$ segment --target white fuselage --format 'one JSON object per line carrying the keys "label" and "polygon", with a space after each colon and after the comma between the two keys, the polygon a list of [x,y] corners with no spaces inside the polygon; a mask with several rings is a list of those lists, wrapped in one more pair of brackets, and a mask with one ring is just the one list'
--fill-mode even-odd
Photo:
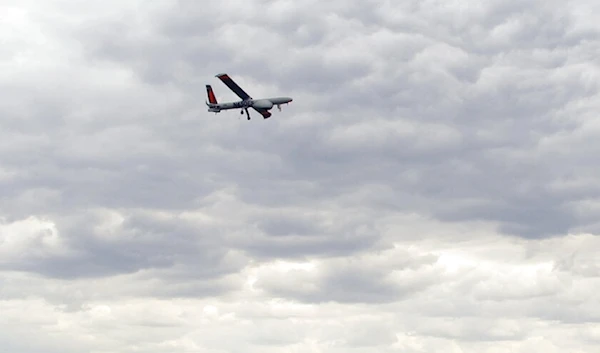
{"label": "white fuselage", "polygon": [[256,108],[269,110],[274,106],[278,106],[278,107],[282,104],[286,104],[292,101],[292,98],[288,97],[273,97],[275,98],[253,99],[244,100],[233,102],[228,102],[212,104],[209,103],[209,112],[218,112],[222,110],[237,109],[245,109],[253,107]]}

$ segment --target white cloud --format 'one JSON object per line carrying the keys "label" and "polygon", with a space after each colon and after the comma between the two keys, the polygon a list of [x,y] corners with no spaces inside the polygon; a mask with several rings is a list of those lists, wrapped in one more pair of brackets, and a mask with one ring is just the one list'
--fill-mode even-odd
{"label": "white cloud", "polygon": [[69,252],[68,246],[62,238],[56,226],[53,222],[32,216],[28,219],[12,222],[3,222],[0,226],[0,263],[5,265],[20,261],[26,261],[33,258],[43,258],[65,254]]}

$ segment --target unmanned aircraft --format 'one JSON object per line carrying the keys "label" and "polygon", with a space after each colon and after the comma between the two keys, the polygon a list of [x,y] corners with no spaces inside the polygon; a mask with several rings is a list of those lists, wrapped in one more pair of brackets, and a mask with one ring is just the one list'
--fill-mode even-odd
{"label": "unmanned aircraft", "polygon": [[241,109],[240,114],[246,113],[248,121],[251,119],[247,108],[252,108],[258,112],[266,119],[273,115],[268,111],[275,105],[281,112],[281,105],[286,104],[292,101],[292,98],[288,97],[281,97],[257,99],[252,98],[225,73],[222,74],[215,75],[230,89],[238,96],[242,99],[241,101],[221,103],[218,103],[215,95],[212,89],[211,85],[206,85],[208,100],[205,104],[209,107],[208,111],[211,112],[218,113],[222,110],[237,109]]}

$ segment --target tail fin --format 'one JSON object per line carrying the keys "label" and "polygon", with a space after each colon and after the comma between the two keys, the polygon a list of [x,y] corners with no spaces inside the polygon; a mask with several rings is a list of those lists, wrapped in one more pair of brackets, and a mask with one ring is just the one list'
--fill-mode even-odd
{"label": "tail fin", "polygon": [[211,86],[212,85],[206,85],[207,94],[208,98],[208,102],[211,104],[216,104],[218,103],[215,95]]}

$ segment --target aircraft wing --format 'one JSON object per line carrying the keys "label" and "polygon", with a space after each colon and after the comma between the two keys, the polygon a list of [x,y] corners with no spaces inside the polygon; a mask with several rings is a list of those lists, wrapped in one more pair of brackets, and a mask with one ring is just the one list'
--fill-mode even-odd
{"label": "aircraft wing", "polygon": [[269,118],[272,114],[266,109],[251,107],[255,110],[260,113],[263,117],[265,119]]}
{"label": "aircraft wing", "polygon": [[215,75],[230,89],[238,96],[242,99],[244,100],[251,99],[251,97],[238,85],[225,73]]}

